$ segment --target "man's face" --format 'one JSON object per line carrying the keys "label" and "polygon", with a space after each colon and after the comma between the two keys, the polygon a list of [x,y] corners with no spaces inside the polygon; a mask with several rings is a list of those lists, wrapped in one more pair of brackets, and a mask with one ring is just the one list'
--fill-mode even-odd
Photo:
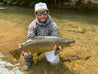
{"label": "man's face", "polygon": [[35,13],[36,17],[37,19],[38,17],[38,20],[42,23],[44,23],[47,19],[49,14],[47,10],[40,10]]}

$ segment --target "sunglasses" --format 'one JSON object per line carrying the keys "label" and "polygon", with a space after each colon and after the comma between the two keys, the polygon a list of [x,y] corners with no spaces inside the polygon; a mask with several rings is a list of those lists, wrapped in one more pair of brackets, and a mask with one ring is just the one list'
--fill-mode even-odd
{"label": "sunglasses", "polygon": [[43,15],[47,15],[48,13],[48,11],[43,11],[45,12],[36,12],[37,15],[40,16],[43,14]]}

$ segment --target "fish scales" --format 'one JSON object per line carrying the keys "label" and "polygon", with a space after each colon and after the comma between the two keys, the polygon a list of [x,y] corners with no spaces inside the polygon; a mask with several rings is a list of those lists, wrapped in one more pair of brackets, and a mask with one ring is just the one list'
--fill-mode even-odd
{"label": "fish scales", "polygon": [[[20,49],[21,48],[14,50],[10,51],[10,55],[11,53],[16,59],[19,59],[20,55],[22,51],[34,53],[37,53],[49,51],[53,50],[54,45],[60,46],[63,47],[67,47],[72,46],[72,44],[76,41],[72,40],[65,39],[55,36],[36,36],[32,41],[28,42],[22,44],[22,48]],[[55,49],[55,51],[56,51],[56,50]],[[15,57],[15,56],[16,56],[17,57]]]}
{"label": "fish scales", "polygon": [[[38,53],[38,52],[41,52],[44,51],[44,52],[48,50],[52,50],[52,49],[54,45],[58,45],[58,43],[61,43],[58,41],[58,38],[55,38],[55,37],[54,38],[45,38],[37,41],[33,41],[33,42],[29,43],[29,45],[27,44],[22,45],[23,48],[22,48],[22,52],[24,50],[24,51],[30,51],[31,50],[31,52],[37,52]],[[25,50],[25,49],[28,49],[28,50]],[[59,45],[61,45],[59,44]],[[29,50],[29,49],[31,49]]]}

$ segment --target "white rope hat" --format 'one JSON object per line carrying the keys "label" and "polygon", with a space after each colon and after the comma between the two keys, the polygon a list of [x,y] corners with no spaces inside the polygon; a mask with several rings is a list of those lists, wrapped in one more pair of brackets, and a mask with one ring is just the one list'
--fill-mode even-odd
{"label": "white rope hat", "polygon": [[48,10],[46,3],[39,2],[41,3],[37,3],[35,6],[35,12],[39,10],[45,9]]}

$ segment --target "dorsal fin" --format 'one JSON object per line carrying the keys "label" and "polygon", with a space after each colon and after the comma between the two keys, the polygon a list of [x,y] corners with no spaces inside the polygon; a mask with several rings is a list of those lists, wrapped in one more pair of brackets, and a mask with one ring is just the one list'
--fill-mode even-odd
{"label": "dorsal fin", "polygon": [[46,38],[43,36],[35,36],[33,40],[40,40]]}
{"label": "dorsal fin", "polygon": [[28,42],[26,42],[22,43],[21,47],[25,45],[26,43],[26,45],[32,42],[33,41],[35,41],[40,40],[46,38],[43,36],[35,36],[34,39]]}

